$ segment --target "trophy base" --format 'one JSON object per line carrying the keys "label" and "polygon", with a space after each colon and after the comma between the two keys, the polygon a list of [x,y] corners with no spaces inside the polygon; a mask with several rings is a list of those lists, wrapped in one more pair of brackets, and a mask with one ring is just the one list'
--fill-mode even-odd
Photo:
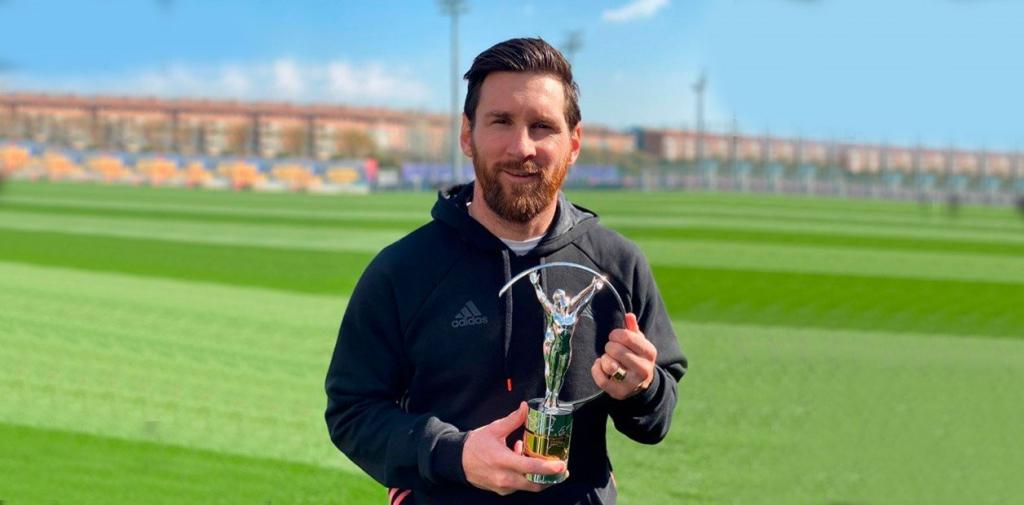
{"label": "trophy base", "polygon": [[[527,402],[529,408],[524,435],[524,454],[528,456],[542,459],[568,461],[572,427],[572,408],[568,405],[561,405],[553,409],[543,405],[543,398],[536,398]],[[566,480],[568,472],[554,475],[527,474],[526,478],[532,482],[542,484],[556,484]]]}

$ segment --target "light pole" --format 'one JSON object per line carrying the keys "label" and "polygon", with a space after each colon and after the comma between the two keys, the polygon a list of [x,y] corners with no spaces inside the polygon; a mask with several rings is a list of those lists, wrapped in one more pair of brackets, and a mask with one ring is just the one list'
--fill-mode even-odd
{"label": "light pole", "polygon": [[1015,193],[1024,193],[1024,155],[1019,150],[1013,155],[1012,170],[1013,173],[1012,178],[1014,188],[1013,189]]}
{"label": "light pole", "polygon": [[696,136],[695,157],[698,167],[704,157],[704,137],[705,133],[704,116],[704,98],[707,81],[706,71],[702,71],[699,78],[693,85],[693,89],[696,95]]}
{"label": "light pole", "polygon": [[461,182],[462,170],[462,156],[459,140],[460,135],[459,90],[460,83],[458,59],[458,16],[468,11],[468,3],[464,0],[438,0],[443,13],[451,17],[451,136],[452,176],[454,185]]}
{"label": "light pole", "polygon": [[563,45],[563,50],[570,64],[574,63],[575,56],[583,46],[582,37],[582,31],[578,30],[573,30],[569,32]]}

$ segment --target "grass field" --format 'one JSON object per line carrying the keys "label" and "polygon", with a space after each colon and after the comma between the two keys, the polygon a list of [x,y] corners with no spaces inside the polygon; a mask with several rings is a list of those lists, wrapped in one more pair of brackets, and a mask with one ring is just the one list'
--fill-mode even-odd
{"label": "grass field", "polygon": [[[603,221],[639,243],[650,259],[692,369],[680,385],[680,400],[671,434],[660,446],[640,446],[614,434],[611,447],[622,503],[762,504],[1013,503],[1024,494],[1019,475],[1024,463],[1024,223],[1011,209],[966,207],[956,217],[908,203],[721,194],[574,192],[569,197],[601,214]],[[9,182],[0,194],[0,504],[383,504],[384,491],[332,448],[322,419],[324,375],[348,292],[376,251],[427,220],[432,193],[334,197]]]}

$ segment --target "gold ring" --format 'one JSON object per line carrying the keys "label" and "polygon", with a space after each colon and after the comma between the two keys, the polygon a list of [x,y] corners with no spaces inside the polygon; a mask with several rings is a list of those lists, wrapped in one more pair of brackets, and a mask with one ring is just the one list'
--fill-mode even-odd
{"label": "gold ring", "polygon": [[611,376],[611,379],[617,382],[622,382],[626,377],[627,371],[620,366]]}

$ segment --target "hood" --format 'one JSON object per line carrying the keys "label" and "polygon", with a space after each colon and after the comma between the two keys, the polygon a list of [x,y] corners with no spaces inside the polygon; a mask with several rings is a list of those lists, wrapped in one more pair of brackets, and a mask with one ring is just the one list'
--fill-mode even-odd
{"label": "hood", "polygon": [[[438,192],[438,199],[432,209],[431,214],[434,219],[456,230],[461,238],[474,247],[485,250],[506,250],[505,244],[482,225],[470,216],[466,204],[472,200],[474,183],[470,182]],[[547,255],[566,246],[579,236],[585,233],[598,222],[598,216],[592,211],[575,205],[568,201],[563,192],[559,191],[557,199],[557,207],[552,224],[541,241],[529,254]]]}

